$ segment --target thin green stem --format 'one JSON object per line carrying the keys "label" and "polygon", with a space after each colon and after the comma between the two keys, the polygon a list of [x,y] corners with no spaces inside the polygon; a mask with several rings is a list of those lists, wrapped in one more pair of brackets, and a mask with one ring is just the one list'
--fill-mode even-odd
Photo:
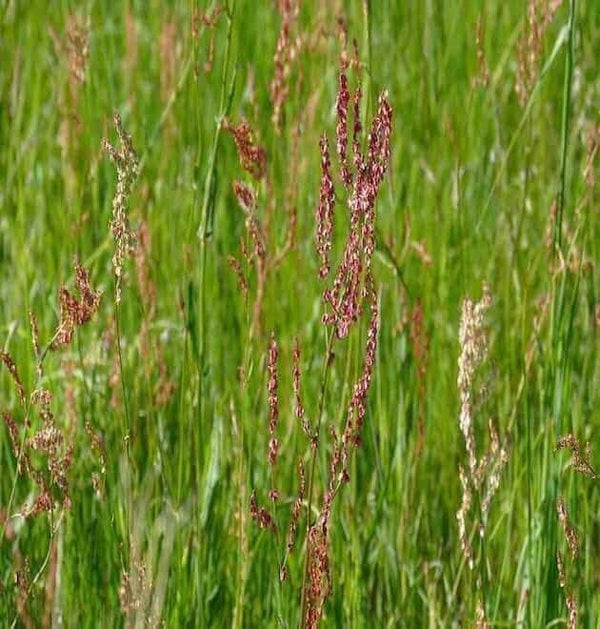
{"label": "thin green stem", "polygon": [[228,81],[231,50],[231,40],[235,1],[233,0],[226,13],[228,26],[226,44],[221,76],[222,76],[220,97],[219,112],[217,119],[210,152],[207,171],[204,184],[200,223],[198,230],[198,236],[200,240],[200,266],[199,270],[200,294],[200,331],[199,348],[201,389],[205,365],[206,337],[206,313],[205,280],[207,257],[207,240],[211,237],[214,217],[215,193],[215,180],[216,158],[219,146],[223,122],[229,111],[231,103],[235,81],[235,68],[230,81]]}
{"label": "thin green stem", "polygon": [[574,60],[574,37],[576,6],[576,0],[570,0],[569,7],[567,50],[565,60],[565,73],[563,89],[563,101],[561,125],[561,144],[559,188],[557,203],[557,213],[554,232],[554,251],[556,255],[560,250],[562,245],[562,222],[565,203],[567,162],[571,108],[572,79]]}
{"label": "thin green stem", "polygon": [[[121,386],[123,399],[124,415],[122,421],[122,437],[125,447],[127,465],[129,465],[129,473],[130,477],[133,473],[133,464],[131,450],[131,445],[132,437],[131,432],[132,428],[128,393],[125,381],[123,363],[120,315],[120,304],[115,301],[115,312],[116,342],[119,370],[119,375]],[[131,489],[133,483],[131,479],[127,486],[126,507],[125,513],[127,537],[130,538],[131,532],[131,524],[133,513],[133,497]],[[115,299],[116,297],[116,282],[115,284]]]}
{"label": "thin green stem", "polygon": [[[566,201],[566,189],[573,67],[576,0],[570,0],[568,23],[566,29],[567,43],[561,121],[561,146],[556,217],[553,238],[553,250],[558,270],[552,275],[552,296],[550,342],[551,352],[548,378],[552,397],[548,400],[552,421],[552,429],[547,436],[544,451],[544,456],[549,473],[547,479],[544,498],[545,512],[545,541],[538,563],[542,587],[545,591],[543,620],[549,622],[556,618],[558,611],[558,576],[555,561],[557,542],[556,498],[558,493],[560,466],[553,454],[554,445],[552,441],[558,437],[562,431],[565,400],[568,396],[568,369],[569,357],[568,350],[573,322],[573,309],[569,312],[566,306],[568,297],[567,274],[563,267],[562,236],[562,224]],[[576,299],[577,285],[572,296]]]}

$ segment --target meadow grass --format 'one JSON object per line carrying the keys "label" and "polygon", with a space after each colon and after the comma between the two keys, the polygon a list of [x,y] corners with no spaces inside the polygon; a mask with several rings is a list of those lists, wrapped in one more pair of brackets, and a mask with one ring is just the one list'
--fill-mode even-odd
{"label": "meadow grass", "polygon": [[[335,1],[327,5],[287,2],[160,3],[46,2],[5,2],[0,10],[0,314],[1,348],[0,617],[6,626],[306,626],[319,620],[326,627],[598,626],[600,616],[598,459],[600,287],[596,270],[600,244],[598,177],[600,13],[592,0],[480,2]],[[350,95],[360,83],[363,155],[382,92],[394,111],[390,161],[376,196],[375,251],[359,278],[367,296],[346,337],[321,321],[333,305],[325,303],[315,233],[322,178],[320,139],[326,133],[336,191],[330,277],[334,277],[352,229],[347,226],[353,191],[340,183],[338,160],[340,55],[344,52]],[[343,450],[346,420],[365,362],[366,346],[374,351],[359,447]],[[128,133],[134,152],[115,157]],[[37,322],[39,348],[32,341],[29,312]],[[352,162],[352,106],[350,102],[348,161]],[[138,161],[127,176],[119,159]],[[331,511],[323,518],[326,492],[332,491]],[[290,521],[295,522],[294,544],[288,544]],[[307,481],[299,498],[300,465]]]}

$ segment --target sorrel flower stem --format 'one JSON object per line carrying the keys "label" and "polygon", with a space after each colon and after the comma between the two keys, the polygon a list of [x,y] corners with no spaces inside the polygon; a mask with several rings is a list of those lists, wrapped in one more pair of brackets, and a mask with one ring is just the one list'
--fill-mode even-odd
{"label": "sorrel flower stem", "polygon": [[329,376],[330,367],[333,355],[332,352],[336,336],[335,330],[328,334],[326,330],[327,337],[325,354],[321,374],[321,391],[320,389],[317,411],[317,419],[312,447],[309,476],[307,499],[306,544],[302,585],[301,604],[301,620],[300,625],[302,629],[306,628],[308,575],[310,554],[308,546],[311,523],[312,501],[316,463],[320,432],[322,423],[324,404]]}

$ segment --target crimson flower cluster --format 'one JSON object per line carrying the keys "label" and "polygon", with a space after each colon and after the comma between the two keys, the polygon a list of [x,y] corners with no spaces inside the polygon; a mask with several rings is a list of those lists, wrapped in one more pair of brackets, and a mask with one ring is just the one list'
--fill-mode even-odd
{"label": "crimson flower cluster", "polygon": [[[346,338],[351,327],[362,315],[362,304],[368,292],[367,286],[370,282],[372,256],[375,248],[375,209],[376,199],[390,160],[390,140],[392,128],[392,111],[385,92],[380,95],[377,113],[373,119],[368,137],[366,152],[361,149],[360,137],[362,132],[360,117],[361,89],[357,87],[353,99],[353,171],[348,165],[348,110],[351,99],[346,76],[343,70],[340,76],[337,109],[336,145],[340,180],[348,192],[349,231],[344,250],[331,286],[324,290],[323,297],[327,310],[323,317],[324,324],[333,326],[338,338]],[[321,180],[319,201],[316,212],[316,249],[321,261],[320,278],[327,279],[330,269],[329,256],[333,240],[335,193],[332,176],[327,137],[323,136],[320,143],[321,157]]]}

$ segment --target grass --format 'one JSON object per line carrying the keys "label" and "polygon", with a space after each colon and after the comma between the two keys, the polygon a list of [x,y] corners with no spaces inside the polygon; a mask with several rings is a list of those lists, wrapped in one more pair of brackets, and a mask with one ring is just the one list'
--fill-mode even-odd
{"label": "grass", "polygon": [[[7,419],[2,429],[0,616],[16,626],[164,623],[168,626],[296,626],[302,622],[302,591],[310,564],[305,537],[320,515],[332,457],[331,425],[340,437],[368,343],[369,306],[344,340],[321,323],[324,308],[314,236],[320,181],[319,136],[328,134],[336,195],[332,274],[344,251],[347,194],[337,180],[336,111],[341,40],[337,16],[347,23],[349,57],[355,39],[361,67],[348,70],[349,86],[363,85],[362,125],[368,129],[384,89],[394,112],[390,163],[377,198],[373,274],[379,312],[378,342],[359,449],[350,453],[347,482],[335,493],[326,538],[332,593],[324,602],[321,626],[468,626],[476,622],[479,601],[490,626],[553,626],[568,623],[569,605],[578,607],[577,627],[598,627],[599,502],[597,489],[600,361],[598,354],[600,230],[597,183],[600,18],[590,0],[564,2],[547,22],[522,2],[339,2],[328,12],[306,3],[289,25],[288,53],[299,35],[303,44],[290,59],[278,129],[273,119],[272,84],[282,17],[274,4],[239,1],[196,7],[189,3],[65,3],[5,3],[0,12],[0,318],[1,346],[16,366],[27,395],[22,405],[5,359],[0,375],[0,412],[13,418],[18,441],[13,449]],[[472,427],[478,457],[491,450],[490,417],[509,456],[487,513],[481,505],[485,486],[472,479],[473,505],[467,530],[475,554],[473,571],[461,546],[456,515],[464,498],[458,470],[470,468],[459,420],[461,394],[457,385],[461,312],[464,299],[481,300],[484,282],[493,298],[483,328],[488,345],[484,362],[474,375]],[[141,164],[125,209],[139,245],[124,263],[122,302],[116,307],[111,220],[117,173],[102,149],[102,138],[117,146],[113,112],[119,112]],[[90,270],[90,285],[104,294],[90,322],[77,326],[71,343],[41,356],[61,324],[58,290],[64,284],[77,300],[73,258]],[[254,177],[242,168],[231,129],[245,118],[268,159],[265,177]],[[272,331],[277,343],[278,463],[269,466],[268,350]],[[322,427],[314,454],[295,414],[292,367],[295,339],[300,346],[300,396],[310,425]],[[51,392],[52,423],[62,435],[58,451],[31,446],[44,425],[44,406],[30,396],[40,388]],[[299,486],[298,459],[311,483],[301,503],[295,548],[286,555],[286,535]],[[277,524],[277,535],[253,521],[249,503],[253,493]],[[252,219],[264,236],[265,262],[240,253],[240,239],[253,250]],[[231,187],[242,180],[256,194],[256,209],[243,211]],[[33,469],[50,484],[51,506],[23,517],[43,492]],[[37,317],[41,351],[33,351],[28,312]],[[65,464],[68,489],[61,488],[48,462]],[[560,436],[574,435],[579,450],[555,448]],[[248,285],[244,293],[228,259],[234,256]],[[17,473],[25,452],[32,458],[29,473]],[[567,526],[557,516],[559,498],[568,512]],[[577,534],[578,554],[569,547],[570,530]],[[278,581],[284,555],[290,578]],[[295,237],[290,248],[290,219],[296,216]],[[273,487],[281,493],[276,503],[267,497]]]}

